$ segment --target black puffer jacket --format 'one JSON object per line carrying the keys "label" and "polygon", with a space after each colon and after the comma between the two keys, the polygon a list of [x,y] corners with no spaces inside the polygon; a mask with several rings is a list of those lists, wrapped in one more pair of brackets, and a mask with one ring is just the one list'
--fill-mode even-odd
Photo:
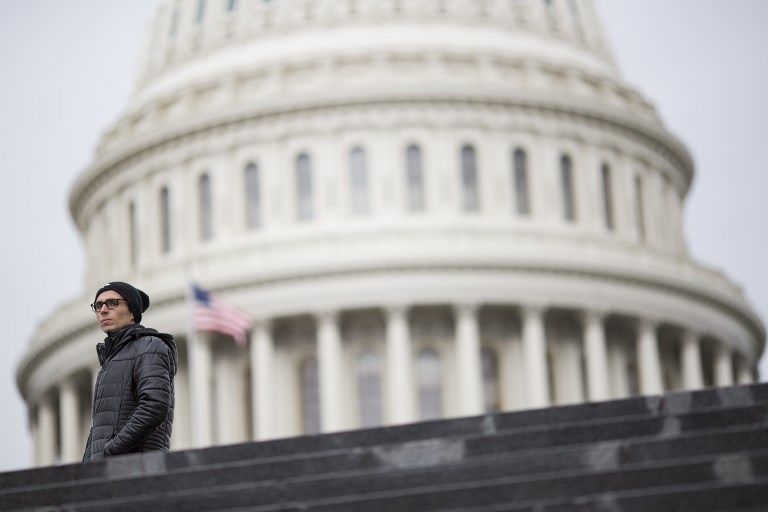
{"label": "black puffer jacket", "polygon": [[177,367],[177,353],[173,335],[160,333],[137,324],[133,324],[120,330],[109,333],[104,342],[97,345],[97,352],[102,367],[98,375],[95,386],[91,429],[82,462],[94,461],[106,457],[137,452],[169,450],[174,406],[174,386],[173,381]]}

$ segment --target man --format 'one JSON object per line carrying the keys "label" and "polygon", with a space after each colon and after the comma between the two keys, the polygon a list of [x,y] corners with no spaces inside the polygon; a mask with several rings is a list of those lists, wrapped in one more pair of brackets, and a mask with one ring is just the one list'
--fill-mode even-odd
{"label": "man", "polygon": [[98,289],[91,307],[96,315],[99,326],[107,336],[96,348],[101,368],[96,380],[93,403],[91,428],[82,462],[129,453],[153,451],[165,451],[169,450],[174,406],[174,378],[177,367],[177,353],[173,336],[143,327],[140,321],[150,302],[147,294],[125,282],[110,282]]}

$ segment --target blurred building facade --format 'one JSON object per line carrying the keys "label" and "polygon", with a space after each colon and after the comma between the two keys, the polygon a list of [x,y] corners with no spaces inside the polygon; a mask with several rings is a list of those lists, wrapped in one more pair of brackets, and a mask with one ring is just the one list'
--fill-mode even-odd
{"label": "blurred building facade", "polygon": [[[87,260],[83,295],[55,310],[38,328],[17,371],[18,386],[27,404],[36,465],[79,460],[90,420],[91,393],[98,366],[94,345],[103,337],[87,307],[100,284],[119,278],[148,291],[153,301],[144,323],[177,336],[181,357],[173,447],[183,448],[560,404],[752,381],[765,340],[764,327],[738,288],[723,275],[690,260],[681,217],[694,170],[689,152],[665,127],[651,103],[623,81],[590,0],[160,0],[151,26],[131,106],[102,138],[93,161],[72,186],[70,208],[83,237]],[[193,280],[247,311],[255,322],[246,347],[211,332],[189,338],[190,307],[185,298]]]}

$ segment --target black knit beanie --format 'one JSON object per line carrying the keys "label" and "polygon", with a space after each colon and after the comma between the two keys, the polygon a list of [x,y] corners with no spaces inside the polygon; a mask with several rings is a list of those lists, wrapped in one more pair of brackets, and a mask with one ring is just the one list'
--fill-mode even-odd
{"label": "black knit beanie", "polygon": [[102,293],[109,290],[119,293],[128,303],[129,309],[133,315],[135,323],[141,323],[142,313],[147,310],[150,304],[149,296],[144,292],[125,282],[111,282],[102,286],[96,293],[94,300]]}

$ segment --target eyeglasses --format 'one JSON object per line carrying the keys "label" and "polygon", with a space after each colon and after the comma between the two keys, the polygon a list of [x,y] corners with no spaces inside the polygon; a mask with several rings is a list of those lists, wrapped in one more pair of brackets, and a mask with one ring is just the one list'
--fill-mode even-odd
{"label": "eyeglasses", "polygon": [[97,301],[89,305],[93,311],[97,313],[101,310],[105,304],[109,310],[114,309],[118,307],[119,301],[123,301],[128,302],[126,299],[109,298],[104,301]]}

